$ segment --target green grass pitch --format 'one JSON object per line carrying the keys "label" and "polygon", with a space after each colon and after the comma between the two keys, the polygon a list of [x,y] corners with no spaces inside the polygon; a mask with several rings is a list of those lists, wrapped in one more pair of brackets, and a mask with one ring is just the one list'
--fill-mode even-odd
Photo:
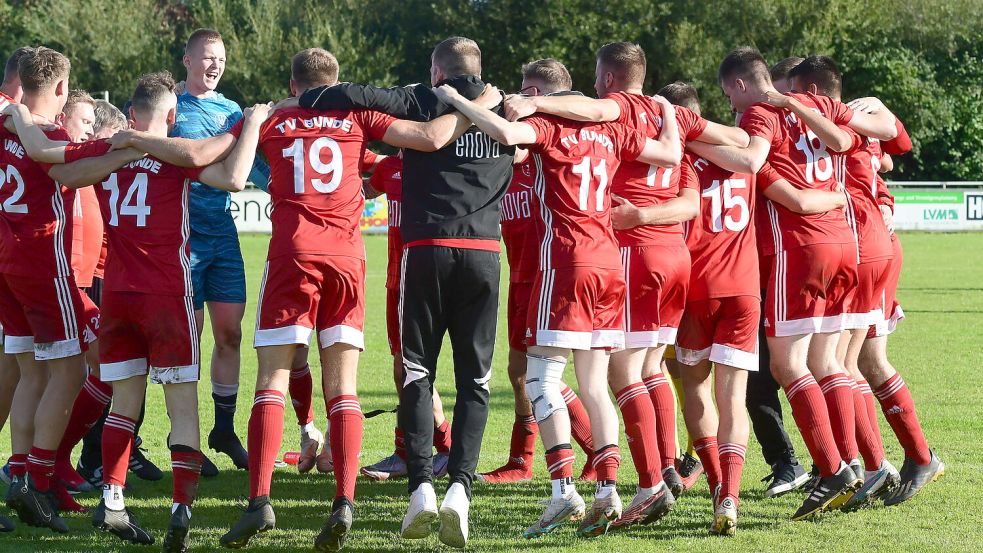
{"label": "green grass pitch", "polygon": [[[743,483],[738,535],[732,540],[707,536],[711,512],[706,480],[700,482],[661,523],[590,541],[578,540],[571,528],[562,528],[541,540],[525,541],[520,532],[541,513],[537,500],[547,498],[548,488],[541,450],[536,456],[536,481],[496,487],[475,484],[470,550],[477,551],[876,551],[980,551],[982,540],[979,491],[983,485],[983,392],[979,372],[983,362],[983,234],[903,234],[906,264],[899,294],[908,317],[890,341],[891,358],[911,387],[927,437],[947,465],[946,476],[909,503],[893,509],[879,508],[853,514],[829,513],[816,522],[792,523],[788,518],[803,498],[798,493],[766,501],[760,480],[768,471],[752,438]],[[151,386],[143,437],[148,456],[168,473],[162,481],[150,484],[130,477],[135,487],[127,502],[158,542],[151,548],[123,545],[115,537],[93,530],[88,516],[69,515],[70,535],[56,535],[46,530],[21,527],[12,534],[0,535],[1,552],[132,552],[158,550],[169,515],[171,481],[165,440],[169,428],[160,387]],[[278,529],[253,539],[250,552],[309,551],[333,497],[333,478],[317,474],[297,475],[293,467],[283,467],[274,474],[273,490]],[[366,348],[360,362],[359,393],[364,410],[392,407],[396,404],[384,323],[386,238],[374,235],[365,239],[368,254]],[[356,520],[347,551],[429,551],[442,548],[435,536],[419,542],[402,541],[397,535],[406,504],[405,481],[377,483],[359,479]],[[215,479],[202,479],[192,522],[192,551],[222,551],[217,540],[238,517],[248,491],[247,473],[234,470],[226,458],[211,454],[223,472]],[[512,397],[505,375],[507,347],[503,315],[500,320],[492,386],[491,411],[478,470],[492,470],[506,459],[512,420]],[[251,345],[256,298],[269,236],[243,235],[242,244],[248,271],[250,299],[243,327],[242,373],[237,428],[244,441],[255,380],[256,358]],[[391,451],[394,414],[366,420],[361,463],[372,463]],[[448,412],[453,401],[449,344],[439,366],[438,384]],[[199,389],[202,429],[211,428],[212,407],[207,372]],[[298,435],[292,410],[288,408],[283,451],[297,450]],[[635,475],[625,450],[621,493],[626,502],[633,493]],[[888,426],[881,421],[889,458],[900,468],[902,453]],[[805,463],[808,455],[788,416],[787,424]],[[320,391],[315,391],[319,427],[323,428],[324,406]],[[0,432],[0,455],[9,456],[9,432]],[[206,327],[202,350],[206,360],[213,346]],[[80,500],[91,509],[99,502],[95,493]],[[591,486],[580,484],[589,502]]]}

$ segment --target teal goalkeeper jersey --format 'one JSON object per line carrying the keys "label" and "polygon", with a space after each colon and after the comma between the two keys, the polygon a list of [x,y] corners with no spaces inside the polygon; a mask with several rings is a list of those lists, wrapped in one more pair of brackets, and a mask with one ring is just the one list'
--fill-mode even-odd
{"label": "teal goalkeeper jersey", "polygon": [[[195,139],[206,138],[228,132],[242,117],[242,110],[237,103],[226,98],[220,93],[214,92],[203,98],[197,98],[186,92],[178,96],[176,121],[171,132],[171,136]],[[196,181],[192,183],[189,201],[191,230],[195,233],[216,236],[223,236],[236,233],[234,222],[230,211],[231,197],[229,192],[213,188]],[[268,184],[269,168],[266,163],[257,157],[249,177],[250,181],[265,190]]]}

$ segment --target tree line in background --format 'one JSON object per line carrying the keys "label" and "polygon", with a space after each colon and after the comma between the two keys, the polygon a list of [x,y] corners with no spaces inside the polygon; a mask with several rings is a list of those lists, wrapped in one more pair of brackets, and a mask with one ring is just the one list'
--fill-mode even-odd
{"label": "tree line in background", "polygon": [[288,95],[289,58],[300,49],[317,45],[333,52],[341,62],[341,79],[385,86],[429,81],[429,55],[433,45],[447,36],[462,35],[475,39],[483,50],[484,79],[507,91],[517,91],[523,62],[552,56],[567,64],[573,76],[575,88],[593,95],[594,51],[606,42],[628,40],[640,43],[648,55],[647,92],[676,80],[689,81],[700,91],[705,116],[721,122],[732,121],[729,105],[716,84],[717,64],[733,46],[757,46],[771,63],[792,55],[828,54],[837,59],[844,74],[844,99],[876,94],[904,121],[914,141],[914,153],[897,161],[895,180],[983,180],[983,3],[978,0],[715,0],[707,3],[688,0],[447,0],[184,0],[0,0],[0,52],[5,54],[22,45],[44,44],[64,52],[73,61],[73,85],[93,91],[108,90],[114,103],[123,104],[139,75],[167,67],[179,78],[185,74],[180,61],[186,36],[197,27],[214,27],[225,36],[229,62],[219,90],[244,104],[275,99]]}

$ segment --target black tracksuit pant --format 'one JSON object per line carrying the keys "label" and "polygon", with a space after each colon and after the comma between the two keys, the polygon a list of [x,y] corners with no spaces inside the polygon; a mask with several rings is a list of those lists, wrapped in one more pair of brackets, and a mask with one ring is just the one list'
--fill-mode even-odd
{"label": "black tracksuit pant", "polygon": [[762,315],[759,330],[759,371],[749,373],[746,394],[746,404],[755,436],[762,448],[762,454],[767,464],[772,465],[780,461],[790,462],[796,459],[792,443],[784,427],[781,404],[778,394],[780,387],[773,377],[770,368],[770,356],[765,335],[764,320],[764,305],[762,301]]}
{"label": "black tracksuit pant", "polygon": [[400,326],[404,380],[397,419],[405,437],[410,493],[423,483],[432,481],[432,438],[433,434],[432,395],[440,350],[445,332],[450,336],[457,394],[454,410],[448,472],[450,485],[456,482],[463,484],[469,495],[488,415],[489,385],[497,322],[500,272],[499,252],[438,246],[415,246],[404,250],[401,283],[400,308]]}

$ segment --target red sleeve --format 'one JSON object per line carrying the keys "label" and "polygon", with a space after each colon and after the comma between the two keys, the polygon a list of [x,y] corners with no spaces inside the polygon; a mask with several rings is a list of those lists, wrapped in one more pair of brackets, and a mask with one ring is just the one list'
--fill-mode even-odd
{"label": "red sleeve", "polygon": [[896,126],[898,133],[896,137],[889,141],[882,141],[882,148],[885,153],[892,155],[902,155],[912,150],[912,143],[909,135],[900,119],[896,118]]}
{"label": "red sleeve", "polygon": [[782,179],[780,175],[769,163],[765,163],[757,174],[756,177],[756,185],[761,192],[766,189],[776,182]]}
{"label": "red sleeve", "polygon": [[755,104],[743,113],[738,125],[747,132],[752,137],[761,137],[773,144],[775,137],[779,134],[780,123],[778,113],[760,104]]}
{"label": "red sleeve", "polygon": [[355,112],[358,119],[365,133],[365,137],[367,141],[381,141],[388,129],[397,119],[389,115],[377,111],[367,110]]}
{"label": "red sleeve", "polygon": [[382,160],[372,173],[369,179],[370,186],[381,193],[389,193],[387,184],[392,181],[388,178],[392,173],[396,171],[401,164],[400,158],[393,156],[389,156]]}
{"label": "red sleeve", "polygon": [[206,167],[200,167],[186,168],[182,167],[178,169],[180,169],[186,177],[190,178],[191,180],[198,181],[200,180],[200,175]]}
{"label": "red sleeve", "polygon": [[363,152],[360,162],[360,172],[366,172],[371,171],[376,164],[380,156],[371,150],[366,148]]}
{"label": "red sleeve", "polygon": [[684,142],[696,140],[703,133],[707,126],[708,122],[703,118],[687,108],[680,106],[676,106],[675,111],[680,137]]}
{"label": "red sleeve", "polygon": [[613,134],[617,137],[618,143],[616,146],[619,151],[619,158],[623,160],[635,160],[640,156],[645,147],[647,139],[645,135],[641,133],[623,125],[618,124],[612,126],[615,130]]}
{"label": "red sleeve", "polygon": [[239,138],[243,129],[244,123],[244,118],[240,118],[238,122],[227,132],[231,134],[237,139]]}
{"label": "red sleeve", "polygon": [[613,101],[618,104],[620,113],[618,118],[615,122],[623,124],[630,125],[634,122],[630,120],[630,105],[627,98],[627,93],[619,92],[607,96],[603,99],[608,99]]}
{"label": "red sleeve", "polygon": [[847,154],[852,153],[867,147],[865,139],[855,131],[844,125],[837,125],[840,130],[845,132],[850,136],[851,144],[848,149],[839,153]]}
{"label": "red sleeve", "polygon": [[533,115],[522,120],[521,122],[532,127],[536,135],[536,140],[534,144],[530,144],[529,149],[533,151],[542,151],[542,148],[552,143],[555,135],[557,126],[555,122],[538,115]]}
{"label": "red sleeve", "polygon": [[65,163],[69,163],[90,157],[94,157],[103,155],[110,151],[111,146],[106,139],[96,140],[78,143],[71,143],[66,146],[64,154],[65,159]]}
{"label": "red sleeve", "polygon": [[853,117],[854,112],[851,108],[842,102],[831,98],[827,96],[819,96],[809,93],[808,96],[822,108],[822,112],[831,120],[838,125],[842,126],[849,124]]}

